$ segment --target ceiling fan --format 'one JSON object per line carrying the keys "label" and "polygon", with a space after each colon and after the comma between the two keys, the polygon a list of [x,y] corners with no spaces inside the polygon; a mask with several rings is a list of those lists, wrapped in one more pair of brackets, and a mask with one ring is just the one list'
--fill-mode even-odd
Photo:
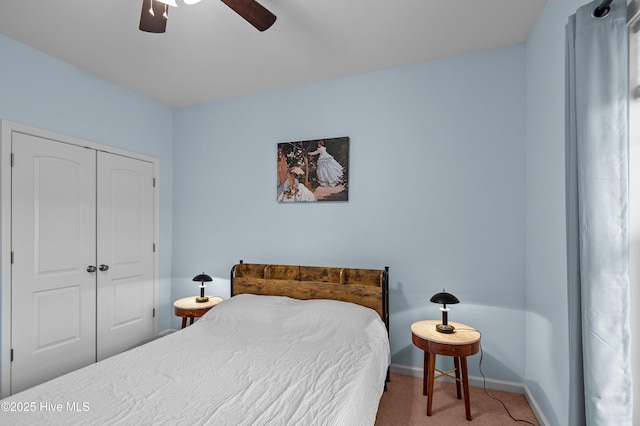
{"label": "ceiling fan", "polygon": [[[166,25],[168,18],[168,6],[177,6],[176,0],[143,0],[139,30],[154,33],[164,33],[166,29]],[[272,26],[276,19],[276,16],[256,1],[254,0],[220,0],[260,31],[264,31]],[[201,0],[184,0],[184,3],[188,5],[197,3]]]}

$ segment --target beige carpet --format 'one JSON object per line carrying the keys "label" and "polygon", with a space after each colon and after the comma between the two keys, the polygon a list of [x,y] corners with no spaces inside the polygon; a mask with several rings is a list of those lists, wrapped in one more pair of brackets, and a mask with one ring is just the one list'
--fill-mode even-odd
{"label": "beige carpet", "polygon": [[[513,425],[525,425],[530,423],[518,422],[511,419],[500,402],[489,397],[482,388],[470,387],[470,399],[472,422],[467,421],[465,412],[464,399],[457,400],[455,384],[441,380],[435,380],[434,389],[432,416],[426,416],[427,396],[422,396],[422,379],[414,377],[396,374],[392,374],[391,379],[381,399],[375,426],[392,426],[435,425],[443,426],[458,425],[485,425],[490,426]],[[528,403],[523,395],[503,392],[492,390],[487,390],[490,395],[501,400],[509,410],[514,418],[525,420],[535,425],[539,424]]]}

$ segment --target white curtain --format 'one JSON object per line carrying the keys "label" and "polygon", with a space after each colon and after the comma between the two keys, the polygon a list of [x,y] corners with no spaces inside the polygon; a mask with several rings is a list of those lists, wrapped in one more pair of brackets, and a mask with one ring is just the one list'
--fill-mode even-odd
{"label": "white curtain", "polygon": [[629,298],[628,157],[628,104],[626,0],[614,0],[606,17],[596,18],[592,14],[600,4],[599,0],[579,8],[566,24],[566,172],[570,374],[570,394],[569,421],[571,426],[592,425],[632,425],[632,392],[630,350]]}

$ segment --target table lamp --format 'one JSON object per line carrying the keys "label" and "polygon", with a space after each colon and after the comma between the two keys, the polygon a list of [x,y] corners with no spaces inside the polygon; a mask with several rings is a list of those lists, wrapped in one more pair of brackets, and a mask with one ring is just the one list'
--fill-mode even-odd
{"label": "table lamp", "polygon": [[196,298],[196,302],[199,303],[203,303],[208,301],[209,297],[205,296],[204,294],[205,286],[206,288],[205,282],[211,282],[212,278],[208,275],[203,272],[203,273],[198,275],[193,278],[193,281],[200,282],[200,296]]}
{"label": "table lamp", "polygon": [[456,304],[460,301],[453,295],[446,292],[443,288],[443,291],[436,294],[431,297],[430,301],[434,303],[442,304],[443,305],[440,309],[442,312],[442,324],[437,324],[435,329],[439,332],[449,334],[453,333],[455,331],[454,327],[448,324],[448,314],[449,308],[447,308],[447,304]]}

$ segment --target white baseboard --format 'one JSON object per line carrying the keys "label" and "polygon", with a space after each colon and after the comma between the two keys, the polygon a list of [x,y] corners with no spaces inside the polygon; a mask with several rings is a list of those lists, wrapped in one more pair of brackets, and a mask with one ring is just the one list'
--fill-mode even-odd
{"label": "white baseboard", "polygon": [[175,329],[167,329],[159,333],[157,337],[163,337],[176,331],[178,331]]}
{"label": "white baseboard", "polygon": [[528,388],[525,383],[523,386],[525,390],[524,396],[527,400],[540,424],[545,426],[549,426],[549,422],[544,415],[540,407]]}
{"label": "white baseboard", "polygon": [[[539,423],[545,426],[549,426],[549,423],[540,408],[537,402],[525,384],[514,382],[499,380],[474,376],[469,376],[469,386],[494,390],[524,395]],[[391,364],[390,368],[391,372],[414,377],[423,378],[423,369],[418,367],[401,365],[395,364]],[[445,380],[453,382],[453,379],[445,377],[440,380]]]}

